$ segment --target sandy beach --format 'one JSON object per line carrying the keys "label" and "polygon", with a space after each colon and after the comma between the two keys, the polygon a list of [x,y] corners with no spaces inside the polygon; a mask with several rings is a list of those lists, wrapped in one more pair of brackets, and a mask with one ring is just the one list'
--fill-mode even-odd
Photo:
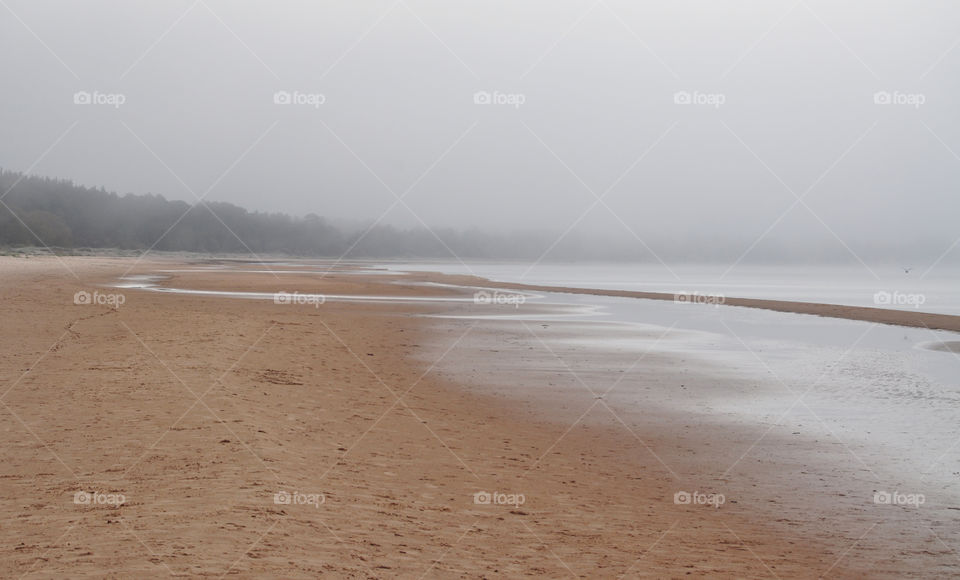
{"label": "sandy beach", "polygon": [[[768,436],[730,471],[725,467],[763,433],[747,425],[716,422],[662,406],[658,386],[677,381],[669,359],[556,347],[571,327],[433,318],[470,311],[471,290],[423,283],[476,284],[475,279],[352,272],[271,274],[253,265],[193,262],[172,259],[0,257],[0,307],[3,319],[0,406],[4,439],[0,484],[3,577],[146,577],[187,576],[383,578],[603,577],[941,577],[959,574],[957,508],[942,500],[933,515],[920,518],[907,507],[884,511],[867,497],[869,475],[835,442]],[[166,287],[265,293],[299,292],[289,303],[113,288],[120,277],[162,273]],[[847,309],[840,317],[958,330],[957,317],[892,320],[899,315]],[[685,376],[684,387],[708,384],[737,393],[748,387],[703,365]],[[609,388],[622,373],[630,383],[652,389],[648,405],[640,406]],[[310,301],[312,295],[460,299],[448,301]]]}

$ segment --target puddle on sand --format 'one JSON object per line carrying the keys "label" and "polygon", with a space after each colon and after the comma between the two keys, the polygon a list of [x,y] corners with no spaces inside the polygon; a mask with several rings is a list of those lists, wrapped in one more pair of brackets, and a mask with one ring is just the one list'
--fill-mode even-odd
{"label": "puddle on sand", "polygon": [[[120,289],[134,289],[162,293],[218,297],[240,299],[269,300],[277,301],[279,292],[265,292],[214,290],[202,290],[159,286],[158,283],[169,277],[156,275],[123,276],[119,282],[111,286]],[[400,296],[378,295],[349,295],[306,293],[289,293],[306,301],[372,302],[431,303],[461,303],[470,304],[475,302],[474,296],[455,297],[433,296]],[[531,299],[536,298],[532,293],[524,296]]]}
{"label": "puddle on sand", "polygon": [[120,289],[146,289],[154,286],[159,282],[168,278],[167,276],[153,275],[131,275],[131,276],[122,276],[119,283],[113,285],[112,287]]}
{"label": "puddle on sand", "polygon": [[370,269],[366,270],[356,269],[328,269],[280,270],[262,269],[258,270],[248,269],[212,268],[192,268],[190,269],[169,269],[160,271],[167,273],[190,273],[216,271],[218,273],[235,273],[290,274],[313,275],[325,276],[332,275],[340,276],[347,275],[388,275],[406,276],[409,274],[403,273],[395,273],[379,269]]}

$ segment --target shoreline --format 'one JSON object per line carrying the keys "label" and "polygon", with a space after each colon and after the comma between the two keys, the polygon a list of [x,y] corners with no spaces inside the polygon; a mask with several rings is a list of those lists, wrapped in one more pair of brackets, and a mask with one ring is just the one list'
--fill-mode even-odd
{"label": "shoreline", "polygon": [[[54,259],[13,272],[9,260],[1,259],[0,305],[9,330],[2,338],[2,375],[9,389],[0,408],[7,439],[0,474],[2,544],[11,547],[0,561],[4,574],[150,574],[312,577],[326,573],[340,577],[647,576],[698,574],[745,576],[899,576],[906,570],[897,559],[917,552],[884,533],[859,542],[869,524],[859,497],[845,499],[855,517],[826,531],[803,512],[784,511],[775,522],[766,506],[788,505],[799,484],[766,481],[764,475],[775,455],[741,465],[736,477],[773,487],[752,499],[715,479],[715,462],[703,443],[749,443],[755,432],[705,423],[692,413],[671,414],[653,407],[622,415],[634,434],[608,414],[576,424],[539,402],[517,400],[514,385],[522,376],[572,418],[598,401],[582,390],[575,397],[551,396],[556,375],[574,381],[545,349],[532,358],[533,344],[491,324],[475,331],[490,344],[474,343],[469,321],[439,321],[422,315],[470,310],[472,303],[329,303],[319,308],[125,289],[121,308],[73,304],[74,292],[113,282],[133,260],[68,259],[81,280],[74,279]],[[419,286],[400,276],[228,274],[212,271],[174,274],[169,283],[203,288],[248,291],[296,290],[335,294],[464,296],[466,291]],[[716,492],[722,486],[730,499],[720,507],[674,504],[676,492]],[[71,499],[78,490],[126,496],[122,506],[76,505]],[[586,352],[570,354],[601,366],[584,377],[608,378],[621,363]],[[319,506],[276,504],[273,495],[281,491],[324,496]],[[523,505],[475,504],[475,493],[523,494]],[[778,460],[809,472],[802,485],[814,486],[820,470],[797,454]],[[193,266],[195,262],[145,260],[130,274],[150,274],[172,265]],[[957,572],[939,548],[934,562],[910,574]],[[497,386],[487,370],[508,370],[506,387],[482,392],[466,385]],[[638,367],[656,386],[673,380],[651,364]],[[915,526],[896,519],[896,533]],[[773,440],[785,451],[797,442]],[[657,457],[678,470],[679,482]]]}
{"label": "shoreline", "polygon": [[[860,321],[899,326],[960,332],[960,315],[954,315],[868,307],[808,302],[729,297],[725,296],[719,306],[731,306]],[[676,295],[669,293],[632,291],[541,285],[496,281],[481,277],[458,274],[446,274],[439,272],[410,272],[417,274],[427,274],[431,280],[449,282],[454,279],[460,285],[511,290],[562,293],[652,300],[676,302]]]}

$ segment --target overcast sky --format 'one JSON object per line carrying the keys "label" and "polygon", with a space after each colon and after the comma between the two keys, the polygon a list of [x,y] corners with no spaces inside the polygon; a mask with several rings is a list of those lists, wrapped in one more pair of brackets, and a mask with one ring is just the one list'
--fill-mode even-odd
{"label": "overcast sky", "polygon": [[691,235],[748,246],[758,240],[832,241],[839,252],[927,239],[934,255],[947,249],[960,233],[960,117],[960,5],[955,2],[828,1],[751,1],[648,2],[617,0],[255,2],[231,0],[99,1],[3,0],[0,4],[0,124],[0,168],[68,178],[122,193],[159,193],[171,199],[229,201],[251,209],[408,225],[470,227],[616,233],[663,241]]}

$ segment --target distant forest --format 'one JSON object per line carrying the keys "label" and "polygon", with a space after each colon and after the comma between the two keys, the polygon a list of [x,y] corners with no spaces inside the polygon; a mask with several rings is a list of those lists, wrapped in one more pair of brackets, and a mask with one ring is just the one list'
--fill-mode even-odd
{"label": "distant forest", "polygon": [[[232,253],[285,254],[299,256],[335,256],[391,258],[496,258],[537,259],[556,237],[538,233],[492,235],[475,230],[463,231],[419,228],[401,229],[388,225],[348,228],[338,227],[313,213],[300,218],[280,213],[251,212],[230,203],[208,202],[192,206],[186,202],[168,200],[159,195],[123,195],[78,185],[68,180],[31,176],[0,169],[0,195],[8,192],[0,201],[0,247],[46,246],[59,249],[109,249]],[[595,258],[574,235],[567,242],[557,247],[568,258]],[[629,251],[612,252],[607,248],[602,251],[607,258],[630,259]]]}
{"label": "distant forest", "polygon": [[[309,257],[502,260],[625,261],[715,262],[729,264],[739,260],[746,248],[751,248],[744,262],[771,263],[856,263],[852,253],[831,236],[801,242],[768,236],[755,248],[756,236],[745,230],[741,236],[721,239],[678,226],[672,239],[639,240],[633,232],[623,231],[586,234],[575,230],[562,237],[560,231],[537,230],[537,216],[530,216],[530,230],[508,233],[423,227],[404,229],[382,224],[369,227],[337,225],[313,213],[300,218],[280,213],[251,212],[230,203],[208,202],[191,205],[183,201],[170,201],[159,195],[118,194],[75,184],[68,180],[32,176],[0,169],[0,248],[47,247],[56,251],[85,251],[91,249],[145,250],[225,254],[280,254]],[[886,242],[857,246],[857,253],[867,260],[911,264],[916,258],[922,263],[940,255],[952,240],[903,240],[888,236]],[[960,252],[953,252],[944,261],[958,263]]]}

